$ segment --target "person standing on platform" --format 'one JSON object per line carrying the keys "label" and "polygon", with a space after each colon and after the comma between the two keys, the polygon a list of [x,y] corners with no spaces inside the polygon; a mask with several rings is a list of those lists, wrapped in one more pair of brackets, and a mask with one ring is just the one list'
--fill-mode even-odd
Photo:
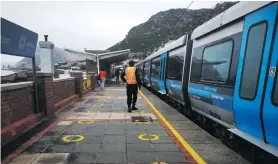
{"label": "person standing on platform", "polygon": [[116,78],[116,82],[120,83],[119,82],[119,78],[120,72],[119,74],[119,69],[117,69],[115,73]]}
{"label": "person standing on platform", "polygon": [[105,69],[101,69],[101,71],[99,73],[100,85],[100,89],[103,90],[104,89],[104,85],[106,80],[107,73],[103,70]]}
{"label": "person standing on platform", "polygon": [[[138,110],[135,106],[137,100],[138,88],[141,89],[141,82],[140,77],[138,71],[134,65],[135,64],[133,60],[129,61],[129,67],[126,67],[124,71],[121,76],[121,79],[128,84],[126,86],[127,102],[128,108],[128,112],[130,112],[133,110]],[[132,108],[131,106],[132,103]]]}

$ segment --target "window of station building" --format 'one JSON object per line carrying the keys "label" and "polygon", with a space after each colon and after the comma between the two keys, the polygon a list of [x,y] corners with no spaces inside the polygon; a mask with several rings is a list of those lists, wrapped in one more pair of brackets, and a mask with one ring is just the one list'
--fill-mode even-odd
{"label": "window of station building", "polygon": [[255,99],[257,93],[258,81],[260,73],[260,70],[261,62],[263,54],[264,44],[267,28],[267,24],[264,22],[261,23],[256,25],[252,27],[250,27],[247,38],[247,43],[245,51],[245,55],[244,59],[242,75],[241,77],[240,92],[239,94],[241,98],[252,100]]}
{"label": "window of station building", "polygon": [[160,68],[160,57],[158,57],[152,60],[152,76],[159,78]]}
{"label": "window of station building", "polygon": [[167,79],[175,80],[180,81],[182,81],[183,70],[184,58],[184,54],[185,52],[184,47],[182,47],[178,49],[171,52],[169,52],[169,56],[167,62]]}
{"label": "window of station building", "polygon": [[201,76],[201,80],[210,81],[220,82],[224,83],[227,82],[229,75],[231,59],[233,48],[233,41],[231,40],[225,42],[208,47],[205,48],[203,53],[202,66]]}
{"label": "window of station building", "polygon": [[276,68],[276,74],[275,72],[276,75],[274,83],[273,91],[272,92],[273,96],[272,97],[272,101],[274,105],[278,106],[278,77],[277,66]]}

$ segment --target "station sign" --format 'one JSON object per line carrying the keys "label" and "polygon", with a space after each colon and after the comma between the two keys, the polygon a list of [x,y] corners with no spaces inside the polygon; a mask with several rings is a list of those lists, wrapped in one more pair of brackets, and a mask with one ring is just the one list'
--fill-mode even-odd
{"label": "station sign", "polygon": [[25,28],[18,25],[3,18],[1,18],[1,53],[25,57],[34,58],[35,56],[36,49],[38,40],[38,34]]}

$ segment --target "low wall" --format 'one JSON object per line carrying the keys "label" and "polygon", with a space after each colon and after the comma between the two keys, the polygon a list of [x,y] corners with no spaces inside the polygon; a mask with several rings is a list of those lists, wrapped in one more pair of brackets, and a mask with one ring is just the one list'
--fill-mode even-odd
{"label": "low wall", "polygon": [[[62,76],[59,78],[53,79],[53,73],[48,73],[36,72],[37,79],[38,99],[38,106],[39,108],[38,113],[35,113],[34,92],[33,82],[26,82],[5,84],[1,84],[1,146],[5,145],[15,139],[41,122],[46,119],[55,119],[55,113],[56,113],[70,103],[83,96],[82,79],[82,72],[76,72],[72,77],[66,76]],[[28,79],[32,81],[32,74],[28,74]]]}
{"label": "low wall", "polygon": [[34,110],[33,89],[33,82],[23,82],[19,83],[1,84],[1,146],[8,143],[22,134],[31,128],[42,120],[43,116],[42,114],[34,114]]}
{"label": "low wall", "polygon": [[33,113],[34,109],[32,86],[33,86],[33,82],[23,82],[19,83],[1,84],[1,128],[7,127],[8,126],[13,123],[30,115]]}
{"label": "low wall", "polygon": [[75,86],[75,78],[73,77],[69,77],[65,78],[61,78],[55,79],[53,80],[54,84],[53,85],[54,90],[55,103],[57,103],[72,96],[76,93]]}

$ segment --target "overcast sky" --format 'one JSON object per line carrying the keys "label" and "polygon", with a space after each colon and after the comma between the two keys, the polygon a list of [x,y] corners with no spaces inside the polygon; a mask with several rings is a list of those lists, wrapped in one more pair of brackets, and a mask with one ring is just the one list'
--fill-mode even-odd
{"label": "overcast sky", "polygon": [[[105,1],[67,1],[62,1],[38,2],[34,1],[26,2],[22,1],[18,2],[1,1],[1,17],[2,17],[22,26],[38,33],[39,35],[39,41],[44,39],[45,34],[49,35],[49,41],[54,42],[55,46],[61,48],[69,48],[83,51],[84,48],[91,49],[106,49],[120,41],[123,40],[128,32],[132,27],[147,21],[150,17],[160,11],[164,11],[173,8],[186,8],[192,1],[181,0],[177,1],[173,0],[163,1],[164,0],[150,1]],[[207,8],[211,8],[218,2],[212,1],[195,1],[190,7],[190,9]],[[15,57],[9,57],[1,55],[1,59],[3,63],[17,62],[21,58]]]}

